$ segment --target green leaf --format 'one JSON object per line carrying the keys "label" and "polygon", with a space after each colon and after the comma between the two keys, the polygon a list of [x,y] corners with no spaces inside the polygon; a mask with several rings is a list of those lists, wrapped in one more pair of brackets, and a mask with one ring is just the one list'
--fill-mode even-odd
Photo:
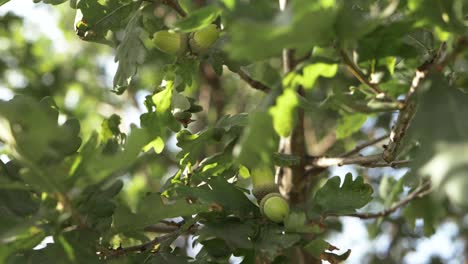
{"label": "green leaf", "polygon": [[198,233],[200,236],[199,240],[203,240],[207,238],[215,237],[220,238],[232,249],[230,250],[236,250],[242,248],[252,248],[253,244],[250,238],[254,235],[254,228],[253,223],[242,221],[240,219],[232,217],[228,217],[223,219],[215,219],[211,221],[203,222],[204,226]]}
{"label": "green leaf", "polygon": [[22,236],[16,237],[14,241],[7,243],[3,243],[0,249],[0,262],[6,263],[7,258],[11,257],[20,252],[31,250],[39,244],[46,236],[43,232],[38,232]]}
{"label": "green leaf", "polygon": [[227,115],[218,120],[217,125],[217,127],[221,127],[226,129],[227,130],[228,130],[233,127],[240,126],[240,127],[244,127],[248,125],[248,114],[246,113],[239,113],[241,114],[231,115]]}
{"label": "green leaf", "polygon": [[336,131],[337,140],[338,139],[342,139],[346,138],[350,136],[361,129],[362,125],[364,124],[367,119],[367,115],[361,114],[352,114],[350,115],[346,115],[339,119],[338,121],[338,125]]}
{"label": "green leaf", "polygon": [[10,1],[11,0],[0,0],[0,6],[1,6]]}
{"label": "green leaf", "polygon": [[114,91],[118,94],[122,94],[127,89],[136,73],[138,65],[143,63],[146,55],[146,49],[140,38],[140,35],[143,30],[141,26],[141,22],[142,14],[140,10],[134,12],[124,31],[124,37],[116,50],[115,61],[119,62],[118,68],[114,77]]}
{"label": "green leaf", "polygon": [[297,113],[298,99],[296,93],[293,89],[285,89],[283,94],[278,97],[275,106],[271,107],[269,111],[273,118],[273,123],[275,130],[280,136],[285,137],[289,136],[296,124],[297,117]]}
{"label": "green leaf", "polygon": [[126,138],[125,145],[121,146],[123,149],[122,151],[119,146],[115,153],[106,153],[102,151],[102,146],[90,145],[88,151],[80,153],[79,166],[80,166],[76,171],[75,178],[84,175],[92,175],[92,181],[98,181],[108,176],[112,173],[129,167],[135,160],[142,150],[142,148],[150,142],[150,138],[146,130],[144,129],[133,128],[131,132]]}
{"label": "green leaf", "polygon": [[177,135],[177,144],[182,150],[176,155],[181,159],[180,164],[184,165],[188,163],[194,164],[200,157],[204,152],[207,145],[216,143],[220,141],[224,134],[224,129],[220,128],[210,128],[205,131],[203,131],[197,134],[192,134],[187,130],[181,130]]}
{"label": "green leaf", "polygon": [[249,122],[243,134],[240,145],[241,150],[237,158],[238,162],[248,168],[255,168],[258,164],[262,164],[268,166],[273,164],[273,160],[272,153],[277,151],[277,137],[272,125],[272,118],[269,114],[261,112],[254,112],[249,115]]}
{"label": "green leaf", "polygon": [[175,25],[176,29],[185,32],[191,32],[199,30],[205,27],[213,22],[221,13],[222,9],[215,5],[209,5],[198,9],[192,12],[185,18],[178,21]]}
{"label": "green leaf", "polygon": [[323,232],[322,227],[321,229],[318,225],[307,223],[307,217],[304,211],[292,211],[287,217],[284,222],[285,228],[287,232],[304,233],[318,233],[316,234]]}
{"label": "green leaf", "polygon": [[388,176],[384,176],[381,181],[379,187],[379,193],[380,197],[384,200],[384,206],[386,207],[390,207],[397,200],[399,196],[403,191],[403,183],[406,177],[402,177],[399,181],[396,180],[392,177]]}
{"label": "green leaf", "polygon": [[445,1],[431,0],[410,0],[406,3],[410,11],[408,15],[419,19],[422,23],[430,25],[437,25],[446,30],[462,33],[466,28],[466,24],[464,14],[466,7],[466,2],[463,0],[449,0]]}
{"label": "green leaf", "polygon": [[143,147],[143,151],[147,152],[148,151],[151,149],[153,149],[154,150],[156,154],[160,154],[164,149],[165,145],[164,141],[161,137],[157,137],[149,143]]}
{"label": "green leaf", "polygon": [[227,214],[235,214],[239,216],[244,217],[252,214],[253,212],[258,210],[252,202],[247,197],[244,192],[232,184],[227,182],[223,177],[217,176],[219,177],[214,177],[204,180],[209,184],[195,188],[189,188],[182,186],[177,187],[178,192],[182,195],[199,199],[202,204],[209,205],[214,203],[219,205],[222,207],[222,211]]}
{"label": "green leaf", "polygon": [[113,224],[116,229],[121,232],[126,232],[136,230],[140,230],[147,226],[168,218],[172,218],[180,216],[188,216],[202,212],[205,212],[209,210],[209,206],[201,204],[190,204],[184,200],[177,200],[164,203],[160,194],[156,193],[151,193],[143,198],[140,202],[136,213],[131,212],[128,208],[121,206],[117,207],[114,216],[114,222]]}
{"label": "green leaf", "polygon": [[268,259],[272,260],[284,249],[290,248],[294,245],[301,240],[301,236],[297,234],[293,234],[284,232],[284,230],[276,225],[264,225],[260,227],[258,237],[254,240],[255,248],[260,254],[264,254]]}
{"label": "green leaf", "polygon": [[[417,32],[413,21],[406,21],[404,20],[379,26],[372,32],[363,37],[358,39],[359,43],[358,49],[360,62],[382,59],[386,57],[392,57],[396,56],[404,58],[409,58],[418,56],[420,54],[421,46],[419,45],[414,45],[413,43],[416,38],[409,34]],[[426,52],[425,48],[422,52]]]}
{"label": "green leaf", "polygon": [[318,259],[321,259],[321,254],[330,247],[330,244],[327,242],[321,239],[316,239],[306,244],[308,245],[304,246],[304,249],[313,256]]}
{"label": "green leaf", "polygon": [[403,209],[403,214],[412,229],[415,229],[417,219],[424,219],[424,233],[426,236],[430,236],[435,233],[435,230],[438,225],[447,214],[445,207],[442,205],[441,201],[432,195],[430,195],[417,199],[413,200],[408,206]]}
{"label": "green leaf", "polygon": [[184,264],[189,263],[190,258],[189,258],[185,256],[181,256],[173,254],[167,253],[157,253],[159,254],[154,254],[148,259],[143,263],[148,264]]}
{"label": "green leaf", "polygon": [[156,107],[156,111],[159,113],[164,113],[170,110],[173,94],[173,83],[172,81],[168,81],[165,87],[165,89],[159,92],[152,96],[152,100],[154,104]]}
{"label": "green leaf", "polygon": [[323,77],[330,78],[334,76],[337,72],[338,68],[338,64],[331,64],[319,62],[317,63],[310,64],[302,68],[302,74],[294,72],[289,73],[284,79],[282,84],[286,87],[295,87],[300,85],[307,89],[312,89],[314,86],[318,77],[322,76]]}
{"label": "green leaf", "polygon": [[[313,199],[313,203],[315,208],[325,214],[332,214],[343,215],[353,213],[358,209],[364,206],[372,200],[373,188],[368,184],[363,182],[363,178],[359,176],[353,181],[353,177],[351,173],[347,173],[341,187],[340,186],[341,181],[339,176],[332,177],[317,191]],[[314,208],[309,209],[314,211]]]}
{"label": "green leaf", "polygon": [[317,1],[299,0],[293,2],[288,6],[286,11],[280,12],[274,17],[269,20],[254,20],[246,18],[237,18],[227,29],[230,39],[226,47],[227,52],[234,58],[239,59],[258,60],[280,55],[283,48],[287,48],[303,50],[309,50],[315,45],[324,45],[330,42],[334,36],[333,26],[336,14],[336,8],[334,8],[334,1]]}
{"label": "green leaf", "polygon": [[360,1],[342,1],[339,10],[337,22],[335,26],[336,33],[343,44],[346,44],[346,42],[356,40],[375,29],[383,20],[383,18],[388,17],[395,9],[399,1],[390,1],[389,8],[385,7],[382,7],[375,3]]}

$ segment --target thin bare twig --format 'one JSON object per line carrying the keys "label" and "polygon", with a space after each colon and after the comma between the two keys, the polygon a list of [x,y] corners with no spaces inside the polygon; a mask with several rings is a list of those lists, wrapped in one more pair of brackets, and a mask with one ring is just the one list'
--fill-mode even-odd
{"label": "thin bare twig", "polygon": [[340,157],[349,157],[359,153],[362,150],[368,147],[376,144],[385,139],[389,137],[388,133],[372,140],[361,144],[357,146],[353,149],[340,155]]}
{"label": "thin bare twig", "polygon": [[178,230],[180,228],[177,226],[169,225],[158,223],[144,228],[144,231],[148,232],[159,233],[171,233]]}
{"label": "thin bare twig", "polygon": [[327,168],[333,166],[341,166],[350,164],[354,164],[364,166],[372,166],[372,164],[382,161],[382,157],[381,154],[376,154],[374,155],[365,156],[347,157],[308,157],[308,164],[315,168]]}
{"label": "thin bare twig", "polygon": [[187,14],[180,5],[177,0],[161,0],[161,2],[165,5],[169,6],[170,7],[180,15],[180,16],[185,17],[187,16]]}
{"label": "thin bare twig", "polygon": [[426,77],[427,69],[429,68],[423,68],[421,65],[416,72],[414,77],[412,80],[411,86],[406,96],[403,109],[400,111],[399,115],[390,135],[390,139],[388,144],[382,155],[382,157],[386,162],[390,162],[394,160],[403,138],[405,135],[409,127],[416,110],[416,103],[413,99],[417,89],[422,80]]}
{"label": "thin bare twig", "polygon": [[117,257],[128,254],[128,253],[137,252],[144,252],[144,251],[153,249],[155,246],[167,240],[168,240],[176,235],[173,231],[172,233],[157,237],[150,241],[142,244],[123,248],[124,247],[120,247],[115,249],[101,249],[101,251],[97,253],[101,257],[105,259]]}
{"label": "thin bare twig", "polygon": [[340,52],[341,58],[342,56],[343,61],[351,73],[363,84],[369,87],[373,91],[377,94],[378,97],[386,97],[385,93],[378,87],[378,85],[369,81],[364,74],[349,56],[346,51],[345,51],[341,49]]}
{"label": "thin bare twig", "polygon": [[235,72],[239,75],[239,77],[247,83],[253,88],[261,91],[267,93],[271,91],[271,88],[259,81],[255,80],[248,75],[242,68]]}
{"label": "thin bare twig", "polygon": [[426,181],[409,194],[403,199],[391,207],[380,212],[374,213],[356,213],[345,215],[343,216],[357,217],[363,219],[367,219],[383,217],[387,216],[393,213],[413,200],[418,199],[416,198],[421,198],[429,194],[432,190],[430,181]]}

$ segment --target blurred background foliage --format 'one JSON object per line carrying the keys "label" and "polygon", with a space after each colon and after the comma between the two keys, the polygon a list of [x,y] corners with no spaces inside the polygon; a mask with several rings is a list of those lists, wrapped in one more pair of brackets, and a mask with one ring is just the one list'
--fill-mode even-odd
{"label": "blurred background foliage", "polygon": [[[281,263],[280,249],[289,248],[300,240],[295,235],[281,236],[282,228],[259,221],[259,210],[245,199],[243,188],[249,188],[249,181],[239,176],[235,185],[206,175],[222,175],[226,180],[238,175],[239,168],[232,153],[244,127],[256,132],[246,141],[263,152],[267,150],[260,142],[269,135],[276,138],[277,127],[255,130],[254,124],[264,122],[261,118],[253,121],[241,113],[266,110],[284,90],[301,86],[306,90],[295,105],[286,104],[297,99],[285,97],[273,118],[287,134],[297,107],[305,109],[306,149],[311,156],[336,156],[351,150],[360,143],[389,133],[398,109],[397,100],[407,93],[417,67],[434,57],[437,52],[458,55],[447,59],[446,69],[427,78],[420,90],[420,107],[398,159],[414,161],[410,167],[373,169],[351,166],[331,167],[318,177],[314,191],[324,184],[328,176],[344,176],[348,171],[360,176],[374,188],[373,200],[362,210],[377,211],[390,206],[418,185],[423,176],[431,178],[438,191],[412,203],[392,216],[359,222],[349,218],[327,220],[327,231],[319,236],[345,251],[351,249],[350,263],[463,263],[468,233],[466,209],[468,135],[467,52],[460,47],[467,45],[467,5],[463,0],[326,1],[293,0],[286,12],[279,12],[276,1],[263,0],[251,1],[179,1],[190,16],[181,20],[169,6],[159,1],[35,1],[36,7],[26,14],[14,6],[19,0],[3,5],[18,12],[3,12],[0,18],[0,93],[5,101],[0,102],[1,124],[0,263],[98,263],[95,252],[147,242],[155,236],[147,226],[183,215],[186,232],[197,221],[205,225],[195,243],[192,235],[172,237],[160,243],[160,254],[130,255],[110,261],[126,263],[185,263],[196,254],[201,263],[251,262],[256,251]],[[200,56],[173,57],[156,49],[151,39],[155,31],[168,28],[189,32],[212,23],[223,24],[223,33],[213,49]],[[393,101],[379,100],[371,90],[355,78],[343,63],[343,51],[352,51],[347,54]],[[176,120],[171,113],[176,95],[202,107],[203,111],[192,114],[191,120]],[[283,76],[280,55],[283,48],[294,48],[299,62],[293,71]],[[238,74],[240,69],[256,80],[272,88],[271,95],[253,89]],[[38,14],[54,14],[54,25],[45,25],[38,19],[24,22]],[[253,247],[243,240],[253,229],[258,236]],[[50,236],[55,242],[40,250],[31,250]],[[381,144],[368,148],[364,155],[382,152]],[[210,205],[220,203],[227,212],[218,214]],[[206,181],[217,188],[210,190],[196,185]],[[183,199],[200,198],[200,204],[187,204]],[[87,29],[75,28],[79,20],[87,22]],[[250,151],[244,159],[256,164]],[[166,197],[176,198],[174,204],[166,203]],[[84,17],[74,19],[78,8]],[[440,246],[453,241],[453,248]],[[160,112],[165,103],[172,106]],[[198,213],[202,218],[189,218]],[[424,236],[432,237],[426,244]]]}

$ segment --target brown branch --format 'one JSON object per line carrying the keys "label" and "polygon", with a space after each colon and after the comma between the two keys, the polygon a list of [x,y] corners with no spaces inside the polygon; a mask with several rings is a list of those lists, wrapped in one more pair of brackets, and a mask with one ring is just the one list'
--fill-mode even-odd
{"label": "brown branch", "polygon": [[394,160],[405,134],[416,111],[416,103],[414,99],[415,95],[420,84],[424,79],[432,68],[434,68],[438,71],[442,71],[445,66],[451,61],[455,59],[464,49],[467,44],[468,46],[468,40],[462,37],[458,42],[452,53],[440,62],[438,62],[443,55],[442,54],[446,47],[445,41],[441,46],[436,54],[428,61],[417,68],[415,75],[412,80],[410,88],[406,96],[403,109],[401,110],[394,127],[390,135],[390,140],[383,154],[383,159],[388,162],[390,162]]}
{"label": "brown branch", "polygon": [[338,166],[349,165],[351,164],[364,166],[368,167],[372,167],[372,164],[383,161],[381,154],[377,154],[373,155],[366,156],[346,157],[307,157],[308,162],[306,162],[314,168],[327,168],[333,166]]}
{"label": "brown branch", "polygon": [[180,228],[177,226],[169,225],[158,223],[144,228],[144,231],[148,232],[159,233],[171,233],[178,230]]}
{"label": "brown branch", "polygon": [[345,157],[310,157],[312,156],[307,157],[308,165],[306,175],[315,170],[322,168],[322,169],[334,166],[353,165],[358,165],[364,167],[372,168],[381,167],[390,167],[395,168],[409,164],[413,160],[402,160],[387,162],[382,159],[382,154],[375,154],[367,156]]}
{"label": "brown branch", "polygon": [[[280,192],[293,204],[303,203],[306,198],[307,193],[308,179],[304,177],[306,164],[305,160],[306,154],[305,127],[304,129],[304,117],[305,113],[303,108],[299,108],[297,111],[297,120],[296,125],[293,129],[289,137],[281,138],[279,148],[279,153],[291,154],[300,157],[300,163],[289,168],[277,169],[277,176]],[[294,69],[294,50],[284,49],[283,52],[283,71],[285,75]],[[300,96],[304,96],[304,90],[302,86],[298,86],[298,93]]]}
{"label": "brown branch", "polygon": [[271,91],[271,88],[259,81],[253,79],[242,69],[237,70],[239,71],[235,71],[239,76],[239,77],[247,83],[253,88],[261,91],[267,93]]}
{"label": "brown branch", "polygon": [[128,254],[128,253],[137,252],[137,253],[142,252],[153,249],[155,246],[175,236],[177,233],[173,232],[171,233],[157,237],[150,241],[142,244],[123,248],[124,247],[119,247],[115,249],[101,249],[101,251],[97,253],[101,257],[105,259],[113,258]]}
{"label": "brown branch", "polygon": [[185,17],[187,16],[187,14],[180,5],[177,0],[161,0],[162,4],[166,5],[170,7],[180,15],[180,16]]}
{"label": "brown branch", "polygon": [[405,135],[409,127],[416,110],[416,101],[412,100],[420,83],[426,76],[426,72],[424,71],[417,70],[412,82],[409,92],[407,94],[404,104],[404,108],[401,110],[396,122],[390,135],[390,139],[388,144],[382,155],[382,157],[386,162],[390,162],[394,160],[398,150]]}
{"label": "brown branch", "polygon": [[386,133],[385,135],[378,137],[368,142],[363,143],[357,146],[353,149],[340,155],[340,157],[349,157],[359,153],[362,150],[368,147],[378,143],[383,140],[389,137],[388,133],[387,135]]}
{"label": "brown branch", "polygon": [[341,49],[340,54],[345,64],[350,72],[363,84],[369,87],[379,97],[385,98],[386,96],[384,92],[379,88],[377,84],[370,82],[364,74],[349,56],[345,50]]}
{"label": "brown branch", "polygon": [[387,216],[393,213],[413,200],[418,199],[416,198],[421,198],[429,194],[432,190],[430,181],[426,181],[418,187],[412,192],[407,196],[391,207],[380,212],[374,213],[355,213],[346,215],[342,215],[344,216],[357,217],[363,219],[367,219],[383,217]]}

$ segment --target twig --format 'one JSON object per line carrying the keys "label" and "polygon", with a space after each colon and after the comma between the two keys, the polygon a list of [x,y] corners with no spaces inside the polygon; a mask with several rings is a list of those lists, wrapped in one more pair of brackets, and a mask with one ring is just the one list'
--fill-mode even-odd
{"label": "twig", "polygon": [[402,160],[392,161],[389,163],[385,162],[381,162],[372,164],[372,167],[376,168],[377,167],[390,167],[394,168],[403,167],[408,164],[412,162],[412,160],[410,159],[405,159],[407,160]]}
{"label": "twig", "polygon": [[368,80],[364,74],[349,56],[346,51],[345,51],[341,49],[340,54],[344,62],[351,73],[363,84],[367,86],[373,90],[377,95],[378,97],[382,97],[382,98],[386,97],[385,93],[378,87],[378,85],[373,83]]}
{"label": "twig", "polygon": [[301,57],[298,58],[294,60],[295,65],[299,65],[301,63],[310,59],[312,55],[312,52],[307,52],[306,54]]}
{"label": "twig", "polygon": [[119,247],[115,249],[104,249],[99,252],[98,253],[99,256],[105,259],[112,258],[120,256],[125,255],[128,253],[137,252],[143,252],[149,249],[151,249],[158,244],[170,239],[170,238],[175,236],[177,233],[173,232],[171,233],[157,237],[150,241],[142,244],[123,248]]}
{"label": "twig", "polygon": [[[182,227],[183,223],[183,222],[179,223],[168,221],[160,221],[159,223],[145,227],[144,231],[148,232],[161,233],[170,233],[178,231]],[[198,224],[194,224],[185,231],[183,232],[189,233],[193,233],[197,231],[199,227],[199,225]]]}
{"label": "twig", "polygon": [[334,166],[353,165],[358,165],[364,167],[372,168],[381,167],[390,167],[395,168],[409,164],[413,160],[402,160],[387,162],[382,159],[382,154],[376,154],[367,156],[345,157],[308,157],[308,170],[307,175],[309,171],[316,170],[320,168],[326,168]]}
{"label": "twig", "polygon": [[393,129],[390,135],[390,139],[388,144],[381,157],[387,162],[393,161],[409,126],[416,110],[416,101],[412,100],[420,83],[426,76],[426,71],[422,71],[418,69],[416,72],[411,84],[410,90],[407,94],[404,104],[404,108],[401,110]]}
{"label": "twig", "polygon": [[253,88],[257,90],[263,91],[263,92],[267,93],[271,91],[271,88],[259,81],[252,79],[242,68],[235,72],[239,75],[239,77],[247,83]]}
{"label": "twig", "polygon": [[158,223],[144,228],[144,231],[148,232],[159,233],[171,233],[178,230],[180,228],[176,226],[175,226]]}
{"label": "twig", "polygon": [[419,198],[421,198],[431,193],[432,189],[430,188],[431,184],[430,181],[426,181],[418,187],[405,198],[401,200],[397,203],[391,207],[380,212],[374,213],[356,213],[345,215],[343,216],[357,217],[363,219],[367,219],[383,217],[387,216],[398,210],[400,208],[404,206],[413,200]]}
{"label": "twig", "polygon": [[353,149],[340,155],[340,157],[349,157],[359,153],[360,151],[381,141],[389,137],[388,133],[387,135],[386,133],[385,135],[378,137],[368,142],[366,142],[357,146]]}
{"label": "twig", "polygon": [[468,45],[468,36],[463,36],[459,38],[452,52],[448,55],[441,61],[437,65],[439,69],[443,69],[444,68],[450,63],[454,61],[465,49]]}
{"label": "twig", "polygon": [[170,7],[176,11],[180,16],[185,17],[187,16],[187,14],[180,5],[177,0],[162,0],[162,3]]}
{"label": "twig", "polygon": [[333,166],[341,166],[349,164],[354,164],[363,166],[370,167],[375,163],[382,161],[382,154],[376,154],[374,155],[365,156],[349,157],[308,157],[308,164],[315,168],[327,168]]}
{"label": "twig", "polygon": [[[438,52],[428,61],[427,61],[417,68],[415,75],[412,80],[411,85],[403,104],[404,107],[401,110],[394,127],[390,135],[390,140],[382,156],[385,161],[390,162],[394,160],[403,138],[416,111],[416,103],[413,99],[421,82],[427,75],[430,69],[435,66],[439,67],[438,71],[442,70],[441,66],[446,66],[443,63],[437,64],[441,57],[444,50],[447,47],[444,41],[438,50]],[[454,50],[453,54],[460,52],[459,47]],[[462,40],[460,44],[464,43]]]}

